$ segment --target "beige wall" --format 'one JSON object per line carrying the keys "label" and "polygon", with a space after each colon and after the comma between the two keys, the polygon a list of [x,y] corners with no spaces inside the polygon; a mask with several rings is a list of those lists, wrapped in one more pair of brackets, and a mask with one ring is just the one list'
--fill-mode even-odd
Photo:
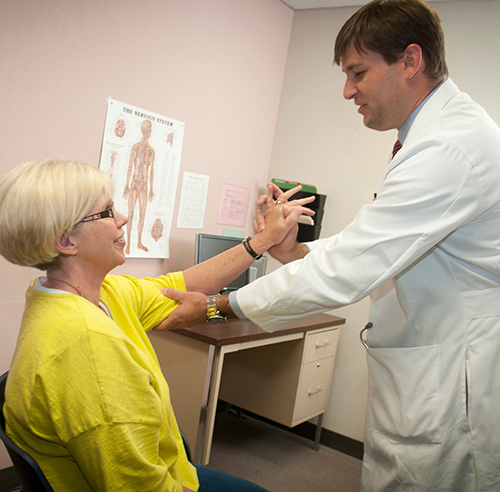
{"label": "beige wall", "polygon": [[[344,77],[339,67],[332,65],[334,40],[341,26],[357,8],[300,11],[295,13],[289,52],[275,136],[269,177],[283,178],[315,184],[320,193],[328,195],[321,237],[327,237],[338,232],[353,219],[360,207],[372,200],[396,136],[396,131],[381,133],[366,129],[352,101],[345,101],[342,96]],[[500,3],[496,0],[463,0],[433,4],[442,19],[446,36],[447,56],[451,76],[458,85],[484,106],[496,121],[500,123],[500,98],[498,88],[500,77],[500,65],[498,61]],[[369,301],[365,300],[357,304],[334,312],[347,318],[347,322],[341,331],[328,409],[323,420],[324,427],[340,434],[359,440],[363,439],[367,381],[365,355],[359,339],[359,332],[368,320]]]}
{"label": "beige wall", "polygon": [[[186,124],[175,214],[176,219],[183,170],[210,175],[209,195],[203,231],[220,235],[224,227],[216,223],[221,187],[225,183],[250,188],[252,205],[266,183],[275,125],[293,15],[293,11],[277,0],[124,0],[114,1],[88,0],[2,0],[0,12],[0,76],[2,92],[0,99],[0,174],[22,162],[46,156],[58,156],[80,159],[94,165],[98,163],[108,97],[182,121]],[[7,370],[13,353],[28,283],[39,272],[10,265],[0,257],[0,372]],[[168,270],[184,269],[194,262],[194,236],[200,230],[179,230],[173,227],[170,260],[130,260],[119,271],[141,276],[156,275]],[[251,209],[244,228],[232,228],[251,234]],[[0,469],[10,464],[4,452],[0,457]]]}

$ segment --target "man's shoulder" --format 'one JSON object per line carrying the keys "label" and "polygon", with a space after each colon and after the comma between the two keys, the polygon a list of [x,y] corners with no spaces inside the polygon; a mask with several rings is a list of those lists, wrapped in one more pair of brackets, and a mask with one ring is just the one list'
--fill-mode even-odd
{"label": "man's shoulder", "polygon": [[407,144],[413,140],[418,141],[425,140],[446,139],[450,145],[466,149],[469,145],[473,148],[483,142],[488,146],[495,145],[496,140],[500,141],[500,129],[484,108],[466,93],[459,90],[452,80],[448,79],[437,89],[416,119],[410,130]]}

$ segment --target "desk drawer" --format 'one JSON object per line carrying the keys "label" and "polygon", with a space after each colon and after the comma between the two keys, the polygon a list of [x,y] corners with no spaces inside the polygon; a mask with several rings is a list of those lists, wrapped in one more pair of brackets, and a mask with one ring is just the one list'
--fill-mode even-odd
{"label": "desk drawer", "polygon": [[321,332],[307,335],[306,347],[304,357],[304,364],[325,358],[335,356],[339,332],[339,329],[331,329]]}
{"label": "desk drawer", "polygon": [[326,411],[327,402],[330,388],[331,377],[334,361],[334,356],[311,362],[303,366],[298,389],[294,415],[294,420],[304,419],[306,417],[313,416]]}

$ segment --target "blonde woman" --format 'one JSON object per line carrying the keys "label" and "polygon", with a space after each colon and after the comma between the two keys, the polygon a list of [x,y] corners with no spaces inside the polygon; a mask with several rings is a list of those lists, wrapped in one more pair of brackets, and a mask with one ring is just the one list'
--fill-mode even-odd
{"label": "blonde woman", "polygon": [[[33,280],[26,294],[26,305],[19,337],[9,374],[4,411],[9,436],[38,462],[55,491],[198,491],[263,491],[260,487],[232,476],[188,463],[169,397],[169,389],[146,333],[167,318],[177,303],[161,294],[160,289],[169,286],[183,291],[198,290],[207,294],[217,292],[249,267],[254,259],[242,244],[222,255],[182,272],[171,273],[155,278],[139,279],[122,275],[108,275],[111,270],[125,262],[124,226],[128,219],[114,208],[112,180],[107,175],[89,165],[77,162],[44,160],[27,163],[12,170],[0,179],[0,253],[11,263],[46,270],[46,275]],[[266,228],[251,239],[252,250],[260,254],[282,240],[304,210],[304,199],[286,206],[278,205],[269,196]]]}

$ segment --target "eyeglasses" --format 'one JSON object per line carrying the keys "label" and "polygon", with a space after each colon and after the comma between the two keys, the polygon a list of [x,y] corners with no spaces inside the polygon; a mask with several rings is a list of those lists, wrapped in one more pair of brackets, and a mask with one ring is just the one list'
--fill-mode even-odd
{"label": "eyeglasses", "polygon": [[98,213],[93,214],[86,216],[82,221],[81,219],[81,223],[107,218],[115,218],[114,206],[113,206],[109,208],[108,209]]}

